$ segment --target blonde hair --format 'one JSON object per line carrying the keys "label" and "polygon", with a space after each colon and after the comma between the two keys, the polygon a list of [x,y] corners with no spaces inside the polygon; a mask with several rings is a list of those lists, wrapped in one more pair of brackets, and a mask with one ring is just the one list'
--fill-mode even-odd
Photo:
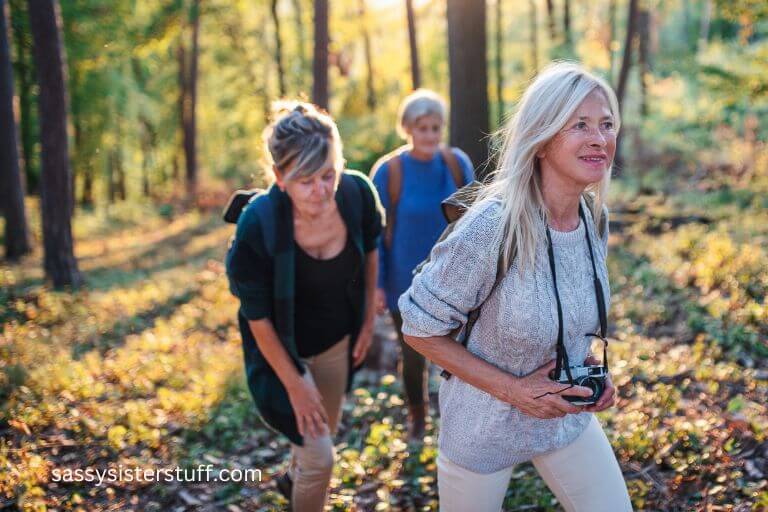
{"label": "blonde hair", "polygon": [[417,89],[402,100],[398,110],[398,120],[397,129],[398,133],[403,139],[407,139],[407,129],[411,127],[420,118],[427,115],[433,115],[438,117],[445,123],[447,110],[446,103],[440,95],[433,91],[426,89]]}
{"label": "blonde hair", "polygon": [[[540,222],[542,218],[546,221],[547,213],[542,197],[540,169],[537,155],[554,136],[560,132],[585,98],[594,90],[602,91],[608,101],[617,132],[620,125],[620,116],[617,98],[609,84],[577,64],[569,62],[555,62],[544,69],[527,88],[506,126],[496,134],[502,141],[497,167],[493,174],[493,179],[481,192],[477,204],[490,199],[500,200],[502,207],[499,214],[502,220],[499,224],[496,235],[496,241],[502,249],[502,261],[506,269],[511,263],[514,248],[520,270],[532,269],[535,261],[536,248],[543,233]],[[610,180],[611,168],[600,181],[589,185],[585,190],[594,194],[593,215],[595,226],[599,224]]]}
{"label": "blonde hair", "polygon": [[331,116],[314,105],[306,102],[281,100],[272,103],[273,117],[272,122],[263,130],[263,136],[269,168],[275,167],[283,174],[290,166],[290,170],[284,177],[285,181],[296,177],[305,177],[310,176],[321,169],[331,151],[335,152],[335,161],[337,172],[343,170],[344,163],[341,140],[337,126]]}

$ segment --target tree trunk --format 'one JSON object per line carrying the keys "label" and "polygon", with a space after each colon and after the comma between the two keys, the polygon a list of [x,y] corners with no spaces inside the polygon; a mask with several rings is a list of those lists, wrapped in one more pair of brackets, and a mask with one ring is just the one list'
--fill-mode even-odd
{"label": "tree trunk", "polygon": [[551,44],[555,41],[557,36],[556,29],[554,1],[552,0],[546,0],[547,13],[547,17],[549,34]]}
{"label": "tree trunk", "polygon": [[702,13],[699,34],[697,51],[702,52],[707,49],[712,11],[712,0],[704,0],[702,8]]}
{"label": "tree trunk", "polygon": [[450,141],[452,145],[462,148],[469,156],[478,171],[478,176],[481,180],[484,176],[489,154],[486,138],[489,133],[489,114],[487,84],[486,39],[486,2],[468,2],[464,0],[448,0],[447,6],[450,91]]}
{"label": "tree trunk", "polygon": [[374,82],[374,75],[372,51],[371,37],[369,27],[366,5],[366,0],[358,0],[359,6],[359,12],[364,49],[367,74],[366,78],[367,100],[367,104],[370,110],[375,110],[376,106],[376,98]]}
{"label": "tree trunk", "polygon": [[301,0],[293,0],[294,18],[297,41],[299,64],[300,69],[297,75],[298,86],[297,89],[302,92],[304,91],[305,87],[304,77],[307,70],[306,39],[302,14],[303,10],[301,4]]}
{"label": "tree trunk", "polygon": [[279,95],[283,98],[287,93],[285,79],[285,74],[282,55],[281,32],[281,28],[277,10],[278,4],[278,0],[271,0],[271,7],[270,11],[275,29],[275,59],[278,73]]}
{"label": "tree trunk", "polygon": [[20,169],[27,194],[39,195],[39,177],[33,156],[36,136],[33,127],[34,110],[33,85],[35,80],[33,63],[30,52],[31,45],[29,41],[30,35],[29,27],[25,24],[26,10],[23,0],[17,0],[8,4],[12,6],[9,21],[14,27],[13,36],[17,58],[15,64],[15,76],[18,81],[19,109],[19,126],[21,145]]}
{"label": "tree trunk", "polygon": [[[616,92],[620,110],[623,111],[624,107],[624,99],[632,57],[632,45],[635,35],[637,22],[638,0],[629,0],[627,20],[627,29],[623,56]],[[623,156],[621,152],[621,143],[623,138],[620,132],[617,140],[617,144],[614,161],[616,166],[620,170],[623,166]]]}
{"label": "tree trunk", "polygon": [[503,94],[504,86],[503,63],[503,45],[504,41],[503,34],[503,22],[502,0],[497,0],[496,5],[495,20],[496,24],[495,29],[495,35],[496,39],[495,43],[496,49],[495,61],[496,75],[496,88],[497,118],[498,126],[502,124],[504,117],[504,99]]}
{"label": "tree trunk", "polygon": [[122,156],[122,149],[118,146],[113,149],[114,164],[113,171],[113,175],[115,179],[115,184],[116,198],[122,201],[125,201],[127,197],[126,190],[125,173]]}
{"label": "tree trunk", "polygon": [[538,71],[538,34],[537,27],[538,23],[536,5],[535,0],[529,0],[530,43],[531,45],[531,65],[535,75]]}
{"label": "tree trunk", "polygon": [[616,17],[617,11],[617,0],[609,0],[609,33],[608,50],[610,63],[609,74],[611,82],[615,82],[615,60],[614,56],[613,43],[616,39],[617,35]]}
{"label": "tree trunk", "polygon": [[181,167],[180,158],[184,153],[184,129],[186,116],[185,112],[186,108],[187,88],[187,77],[186,48],[184,40],[184,32],[182,28],[177,49],[178,83],[179,92],[178,101],[178,128],[175,135],[175,145],[173,165],[173,180],[178,183],[181,172]]}
{"label": "tree trunk", "polygon": [[313,70],[313,82],[312,99],[315,104],[328,111],[329,105],[328,72],[328,63],[329,57],[328,53],[329,37],[329,9],[328,0],[315,0],[314,5],[314,47]]}
{"label": "tree trunk", "polygon": [[651,66],[649,59],[650,23],[650,14],[648,9],[644,7],[638,13],[638,62],[640,70],[640,112],[642,117],[646,117],[649,111],[648,100],[648,83],[650,78]]}
{"label": "tree trunk", "polygon": [[616,89],[617,97],[621,109],[623,110],[623,101],[631,65],[632,55],[632,45],[635,35],[637,23],[638,0],[629,0],[626,37],[625,39],[623,57]]}
{"label": "tree trunk", "polygon": [[412,0],[405,0],[409,41],[410,54],[411,70],[412,86],[414,90],[421,87],[421,73],[418,52],[418,45],[416,33],[416,23]]}
{"label": "tree trunk", "polygon": [[570,0],[564,0],[563,24],[564,36],[564,42],[569,48],[572,44],[571,21]]}
{"label": "tree trunk", "polygon": [[10,51],[8,6],[5,0],[0,0],[0,124],[6,128],[0,132],[0,200],[5,219],[5,255],[8,260],[15,261],[31,250],[24,201],[23,183],[20,172],[16,120],[13,104],[14,98],[14,83]]}
{"label": "tree trunk", "polygon": [[192,30],[191,41],[191,53],[188,61],[185,66],[187,72],[185,81],[186,87],[186,96],[184,100],[183,139],[186,168],[187,202],[194,204],[197,192],[198,172],[196,154],[196,111],[197,89],[198,59],[199,49],[198,45],[200,18],[200,0],[194,0],[192,6],[190,20]]}
{"label": "tree trunk", "polygon": [[41,157],[41,202],[44,248],[44,266],[46,276],[52,280],[54,287],[59,288],[69,285],[76,287],[82,283],[74,254],[71,221],[74,200],[68,151],[67,128],[66,58],[62,42],[60,10],[57,0],[28,0],[30,25],[34,43],[33,50],[38,74]]}
{"label": "tree trunk", "polygon": [[87,165],[83,172],[83,182],[81,196],[81,206],[85,208],[89,208],[93,207],[94,202],[93,197],[93,169],[91,165]]}

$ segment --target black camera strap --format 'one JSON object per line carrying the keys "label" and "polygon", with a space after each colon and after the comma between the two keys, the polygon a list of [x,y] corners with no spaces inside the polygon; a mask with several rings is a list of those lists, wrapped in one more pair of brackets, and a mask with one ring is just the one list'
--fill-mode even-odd
{"label": "black camera strap", "polygon": [[[567,352],[564,343],[564,324],[562,306],[558,290],[553,245],[549,225],[546,229],[549,261],[554,287],[558,318],[557,353],[554,377],[558,378],[564,368],[570,384],[574,385]],[[579,207],[579,215],[584,225],[586,242],[588,247],[593,274],[593,281],[600,325],[600,333],[586,333],[585,336],[598,337],[604,342],[603,364],[608,371],[607,346],[607,315],[602,286],[597,274],[593,251],[588,227],[583,209],[580,202]]]}

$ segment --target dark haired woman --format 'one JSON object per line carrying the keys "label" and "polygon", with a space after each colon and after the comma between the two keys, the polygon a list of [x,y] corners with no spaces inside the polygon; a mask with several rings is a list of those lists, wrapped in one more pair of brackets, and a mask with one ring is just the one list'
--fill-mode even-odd
{"label": "dark haired woman", "polygon": [[288,437],[292,444],[291,468],[279,484],[290,491],[292,510],[302,512],[323,511],[334,460],[334,438],[345,393],[350,387],[353,370],[362,363],[372,340],[378,260],[376,249],[382,226],[381,208],[374,187],[363,174],[344,170],[341,141],[334,120],[308,103],[279,103],[277,119],[265,129],[264,137],[275,181],[269,190],[249,203],[240,216],[233,244],[227,256],[227,272],[233,293],[240,299],[239,321],[243,343],[248,384],[262,419],[271,427]]}

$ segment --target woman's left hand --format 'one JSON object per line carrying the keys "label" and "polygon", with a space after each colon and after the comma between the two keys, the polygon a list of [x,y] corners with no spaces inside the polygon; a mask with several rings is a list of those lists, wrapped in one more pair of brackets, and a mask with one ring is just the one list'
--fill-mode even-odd
{"label": "woman's left hand", "polygon": [[[616,391],[609,372],[606,378],[605,383],[605,389],[596,403],[590,406],[583,407],[585,412],[598,412],[611,407],[615,404],[615,399]],[[601,364],[597,359],[590,355],[584,360],[584,365],[594,365]]]}
{"label": "woman's left hand", "polygon": [[353,366],[356,367],[362,364],[372,343],[374,326],[372,322],[366,322],[362,326],[354,345],[353,354]]}

